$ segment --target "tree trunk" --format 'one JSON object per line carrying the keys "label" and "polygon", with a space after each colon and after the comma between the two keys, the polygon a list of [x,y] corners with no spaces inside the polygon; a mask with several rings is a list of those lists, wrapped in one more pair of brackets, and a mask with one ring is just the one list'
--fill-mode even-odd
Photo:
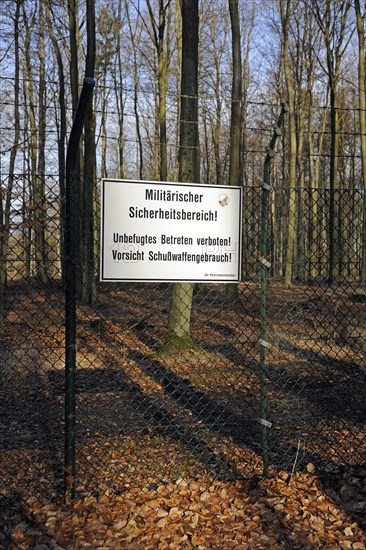
{"label": "tree trunk", "polygon": [[338,257],[340,252],[337,245],[337,234],[336,236],[338,217],[338,201],[339,197],[338,186],[338,157],[339,145],[338,122],[338,115],[336,101],[336,92],[335,87],[331,83],[330,92],[330,125],[331,139],[330,162],[329,191],[329,272],[328,281],[331,285],[337,278],[339,266],[338,265]]}
{"label": "tree trunk", "polygon": [[35,189],[34,193],[35,203],[35,250],[37,277],[45,284],[48,280],[48,258],[46,226],[47,210],[45,191],[45,153],[46,131],[46,114],[47,110],[46,105],[45,68],[44,20],[43,0],[39,4],[39,88],[38,101],[39,105],[38,110],[38,169],[35,178]]}
{"label": "tree trunk", "polygon": [[365,65],[366,61],[365,56],[365,39],[363,21],[363,17],[360,10],[360,4],[359,0],[354,0],[356,13],[356,18],[358,38],[358,74],[359,96],[359,119],[360,129],[361,151],[363,185],[366,190],[366,98],[365,77],[366,79],[365,70]]}
{"label": "tree trunk", "polygon": [[160,180],[165,182],[168,178],[168,166],[167,143],[167,97],[168,81],[169,59],[169,52],[164,52],[164,38],[166,23],[166,9],[163,4],[163,0],[159,0],[159,29],[158,52],[158,74],[159,102],[158,107],[160,155]]}
{"label": "tree trunk", "polygon": [[296,230],[296,172],[297,150],[295,108],[293,82],[291,74],[289,54],[289,37],[290,15],[291,0],[286,0],[286,8],[285,5],[285,0],[280,0],[281,19],[283,34],[283,54],[284,72],[288,99],[289,113],[289,144],[290,150],[289,171],[288,194],[288,215],[287,238],[287,245],[285,265],[285,286],[290,287],[293,277],[293,268],[295,249],[294,251]]}
{"label": "tree trunk", "polygon": [[138,152],[137,156],[136,169],[138,166],[138,171],[140,180],[144,179],[143,178],[143,149],[141,132],[140,127],[140,120],[138,107],[139,97],[138,89],[139,85],[139,78],[137,58],[138,58],[137,52],[136,35],[136,31],[133,30],[130,16],[129,7],[129,2],[125,0],[125,6],[128,23],[133,54],[133,61],[134,59],[133,68],[134,92],[133,97],[135,121],[136,132]]}
{"label": "tree trunk", "polygon": [[[44,98],[41,96],[44,91],[40,86],[40,114],[38,124],[36,118],[36,113],[34,87],[34,76],[32,72],[32,66],[30,53],[31,33],[30,21],[28,19],[24,4],[22,4],[23,10],[23,16],[25,24],[25,38],[24,53],[25,71],[26,77],[24,82],[25,88],[25,97],[28,101],[29,130],[30,132],[29,140],[30,150],[30,180],[31,180],[29,205],[31,213],[30,217],[33,233],[33,239],[34,263],[30,274],[35,276],[44,283],[47,282],[47,274],[45,261],[44,230],[45,232],[44,205],[44,183],[41,177],[37,173],[38,169],[43,169],[43,160],[37,167],[37,153],[42,156],[42,149],[44,146],[39,147],[38,137],[44,141],[44,122],[41,118],[46,116],[42,111],[44,111]],[[44,55],[42,35],[42,25],[40,31],[40,76],[42,75],[44,60]]]}
{"label": "tree trunk", "polygon": [[241,49],[240,28],[238,6],[238,0],[229,0],[230,17],[232,34],[232,56],[233,68],[232,83],[231,106],[230,143],[229,185],[234,186],[240,186],[242,182],[241,180],[240,167],[241,135],[241,129],[242,109],[241,105],[242,99],[242,70]]}
{"label": "tree trunk", "polygon": [[[242,80],[241,130],[240,172],[243,186],[248,186],[249,180],[247,163],[248,155],[247,151],[248,147],[248,92],[250,81],[250,63],[251,41],[254,24],[256,7],[253,3],[248,21],[248,15],[246,12],[243,19],[249,25],[247,28],[245,53],[243,61]],[[244,193],[243,216],[243,234],[242,255],[243,259],[242,274],[244,279],[250,274],[250,260],[253,256],[253,246],[254,240],[251,229],[253,212],[251,207],[253,202],[253,190],[248,188],[247,192]],[[274,201],[271,199],[271,209],[274,210]],[[271,220],[275,220],[274,215]]]}
{"label": "tree trunk", "polygon": [[60,117],[58,137],[58,155],[59,175],[60,197],[60,249],[62,278],[65,274],[64,264],[65,264],[64,242],[65,220],[66,213],[65,208],[65,159],[65,147],[67,127],[66,122],[65,82],[64,68],[61,51],[52,25],[50,7],[50,0],[46,0],[45,5],[45,12],[47,27],[51,40],[57,63],[59,86],[59,92],[58,99],[60,110]]}
{"label": "tree trunk", "polygon": [[78,88],[79,84],[78,65],[78,0],[68,0],[69,33],[70,49],[70,77],[72,100],[73,115],[75,114],[78,102],[79,93]]}
{"label": "tree trunk", "polygon": [[[69,72],[70,70],[70,84],[72,100],[72,112],[74,118],[77,108],[79,96],[79,80],[78,57],[79,36],[78,5],[78,0],[68,0],[67,6],[68,6],[69,41],[70,53]],[[77,164],[74,177],[76,178],[77,190],[75,201],[76,201],[76,209],[80,214],[77,220],[77,233],[79,236],[75,245],[75,250],[76,258],[80,259],[83,248],[82,238],[83,234],[82,209],[82,182],[80,177],[81,167],[81,161],[80,146],[79,153],[76,163]],[[77,292],[80,297],[82,287],[82,272],[80,266],[77,270]]]}
{"label": "tree trunk", "polygon": [[[176,129],[174,139],[175,146],[174,147],[174,162],[173,181],[176,181],[179,177],[179,123],[181,115],[180,112],[180,105],[179,98],[181,87],[181,77],[182,79],[181,71],[178,71],[178,75],[176,81],[177,108],[176,123]],[[175,0],[175,25],[177,66],[181,68],[182,62],[182,9],[181,0]]]}
{"label": "tree trunk", "polygon": [[[216,183],[218,185],[222,185],[222,171],[221,148],[221,137],[222,131],[221,127],[222,109],[222,94],[221,87],[222,83],[221,76],[221,57],[214,40],[213,42],[213,51],[215,70],[214,92],[215,96],[215,111],[214,122],[212,122],[212,115],[210,118],[213,126],[212,133],[215,161]],[[207,176],[207,181],[210,181],[208,173]],[[208,157],[209,155],[208,148],[206,147]],[[208,159],[207,165],[210,164]]]}
{"label": "tree trunk", "polygon": [[[365,41],[363,21],[363,16],[361,15],[360,4],[359,0],[354,0],[356,14],[356,18],[358,38],[358,52],[359,56],[358,61],[358,75],[359,97],[359,121],[360,129],[361,151],[362,173],[363,188],[366,193],[366,113],[365,64]],[[363,214],[361,222],[362,223],[361,252],[361,281],[365,283],[366,281],[366,213],[365,194],[364,196]]]}
{"label": "tree trunk", "polygon": [[19,144],[20,132],[20,115],[19,111],[20,81],[20,62],[19,55],[20,51],[19,44],[19,25],[21,0],[17,0],[14,19],[14,58],[15,67],[14,90],[14,139],[10,154],[8,182],[6,188],[2,189],[2,183],[0,180],[0,257],[2,260],[0,263],[0,323],[4,320],[7,277],[7,258],[9,245],[10,225],[10,216],[11,198],[13,187],[15,164]]}
{"label": "tree trunk", "polygon": [[[125,174],[124,163],[124,99],[122,83],[123,79],[122,61],[121,57],[122,53],[121,42],[121,32],[118,32],[116,42],[117,43],[116,52],[117,59],[116,59],[114,75],[114,87],[117,111],[118,115],[118,177],[123,179]],[[118,5],[118,20],[122,21],[122,0],[119,0]]]}
{"label": "tree trunk", "polygon": [[340,0],[328,0],[324,2],[314,0],[312,5],[317,22],[324,38],[326,53],[326,61],[328,84],[330,95],[330,123],[331,141],[329,187],[329,214],[328,223],[329,245],[329,260],[328,283],[332,284],[338,277],[341,270],[342,254],[341,245],[341,224],[339,204],[338,173],[339,141],[338,124],[338,86],[340,75],[341,61],[352,36],[352,32],[346,36],[347,28],[347,17],[351,4]]}
{"label": "tree trunk", "polygon": [[153,39],[157,56],[158,94],[157,116],[158,118],[159,158],[159,177],[161,181],[166,181],[168,177],[167,135],[167,101],[168,77],[170,60],[169,41],[169,18],[167,14],[169,8],[170,0],[165,3],[164,0],[159,0],[159,18],[158,23],[156,23],[153,9],[150,0],[147,0],[147,5],[150,17],[153,35]]}
{"label": "tree trunk", "polygon": [[[96,179],[95,120],[93,108],[93,101],[91,100],[89,104],[85,122],[84,143],[84,168],[82,206],[83,232],[82,239],[82,288],[81,297],[86,303],[93,304],[96,296],[95,275],[94,232],[94,188]],[[94,78],[96,48],[95,43],[95,0],[87,0],[86,6],[87,24],[87,49],[85,71],[85,76]]]}
{"label": "tree trunk", "polygon": [[[198,118],[198,40],[199,32],[198,0],[182,0],[182,64],[181,95],[180,145],[179,156],[179,180],[183,182],[199,182],[199,159]],[[190,283],[175,283],[173,287],[168,324],[168,329],[165,339],[166,347],[183,348],[191,347],[190,324],[194,284]]]}

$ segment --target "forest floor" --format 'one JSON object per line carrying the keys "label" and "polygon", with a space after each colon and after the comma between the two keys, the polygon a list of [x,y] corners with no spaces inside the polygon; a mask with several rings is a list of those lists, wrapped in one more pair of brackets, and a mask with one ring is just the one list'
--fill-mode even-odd
{"label": "forest floor", "polygon": [[273,345],[267,354],[265,390],[271,429],[268,443],[272,464],[268,478],[261,476],[263,465],[259,422],[262,385],[258,374],[259,352],[259,291],[254,285],[242,284],[236,302],[229,304],[222,288],[200,288],[195,297],[192,318],[193,348],[172,353],[160,353],[169,309],[168,285],[111,287],[99,294],[97,306],[78,306],[77,389],[77,458],[76,499],[65,504],[60,496],[63,479],[64,334],[62,297],[57,287],[45,289],[10,288],[8,314],[0,334],[2,440],[0,444],[0,548],[128,549],[335,548],[366,549],[366,368],[364,351],[365,303],[354,290],[298,287],[289,291],[274,285],[269,290],[267,333]]}
{"label": "forest floor", "polygon": [[365,492],[366,470],[360,468],[339,473],[333,480],[323,480],[314,473],[295,473],[291,478],[287,472],[281,472],[271,479],[254,478],[240,482],[209,482],[205,479],[183,480],[176,484],[159,486],[155,491],[133,491],[122,496],[103,495],[98,499],[91,495],[66,506],[57,501],[43,504],[31,498],[21,506],[15,502],[0,505],[0,547],[12,549],[83,549],[182,549],[186,548],[207,549],[313,549],[318,548],[365,549],[365,514],[362,520],[354,518],[355,511],[365,509]]}

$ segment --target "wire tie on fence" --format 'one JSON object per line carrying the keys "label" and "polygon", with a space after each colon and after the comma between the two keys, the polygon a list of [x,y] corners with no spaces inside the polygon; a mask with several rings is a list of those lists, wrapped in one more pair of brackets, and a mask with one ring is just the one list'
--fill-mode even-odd
{"label": "wire tie on fence", "polygon": [[276,124],[273,128],[275,133],[278,135],[276,136],[281,136],[282,134],[282,132],[279,126],[277,125]]}
{"label": "wire tie on fence", "polygon": [[260,417],[259,422],[260,424],[269,428],[272,427],[272,422],[269,421],[265,419],[261,418]]}
{"label": "wire tie on fence", "polygon": [[271,347],[271,343],[262,339],[259,339],[259,341],[260,345],[268,349],[272,348]]}
{"label": "wire tie on fence", "polygon": [[267,154],[270,158],[273,158],[274,157],[274,153],[273,148],[272,150],[270,146],[266,146],[266,150]]}
{"label": "wire tie on fence", "polygon": [[259,257],[259,261],[267,268],[271,268],[271,264],[267,259],[263,257]]}
{"label": "wire tie on fence", "polygon": [[260,184],[261,187],[265,190],[269,192],[272,192],[273,191],[273,187],[271,185],[264,181],[261,181]]}

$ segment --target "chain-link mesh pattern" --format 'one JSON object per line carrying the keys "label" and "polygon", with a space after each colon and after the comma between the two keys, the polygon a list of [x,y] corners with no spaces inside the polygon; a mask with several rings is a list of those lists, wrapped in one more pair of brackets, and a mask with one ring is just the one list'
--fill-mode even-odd
{"label": "chain-link mesh pattern", "polygon": [[[194,290],[191,326],[193,345],[188,349],[170,350],[166,343],[162,350],[171,294],[170,285],[140,284],[124,284],[114,289],[102,288],[100,294],[100,316],[93,318],[94,310],[83,308],[80,334],[78,389],[78,458],[80,477],[88,488],[101,484],[100,467],[106,474],[104,481],[117,490],[134,485],[150,487],[164,480],[168,482],[204,470],[226,479],[242,475],[260,464],[260,451],[256,426],[258,404],[255,345],[257,328],[255,318],[257,294],[252,293],[251,286],[243,286],[240,300],[231,301],[226,298],[226,287],[217,285],[211,289],[207,284]],[[242,338],[241,329],[245,325],[249,337]]]}
{"label": "chain-link mesh pattern", "polygon": [[[267,397],[271,427],[269,431],[271,464],[281,468],[300,467],[309,462],[331,471],[336,465],[363,464],[366,456],[366,365],[365,361],[366,313],[366,294],[364,278],[365,193],[360,190],[344,190],[331,193],[329,189],[288,191],[275,190],[272,197],[273,207],[270,222],[270,271],[267,304],[267,338],[272,347],[267,352]],[[286,262],[292,246],[292,263]],[[288,285],[290,274],[293,281],[292,286]],[[332,209],[336,218],[331,219]],[[280,234],[285,237],[281,243]]]}
{"label": "chain-link mesh pattern", "polygon": [[258,323],[259,301],[258,269],[255,252],[259,237],[252,207],[260,202],[261,190],[252,188],[245,198],[247,211],[251,211],[252,221],[245,233],[246,250],[252,252],[245,262],[246,280],[237,287],[223,284],[182,284],[180,290],[182,325],[187,314],[190,319],[190,341],[177,344],[167,329],[174,284],[141,283],[99,284],[96,305],[92,307],[80,305],[78,309],[78,369],[77,450],[78,490],[117,492],[135,487],[150,489],[163,482],[170,483],[185,477],[203,473],[223,479],[234,479],[262,469],[258,423],[259,413],[257,368],[259,327]]}
{"label": "chain-link mesh pattern", "polygon": [[[269,348],[266,353],[264,387],[260,380],[260,216],[262,188],[246,188],[243,201],[243,280],[239,285],[198,284],[193,287],[190,345],[171,349],[167,327],[172,291],[172,284],[143,283],[97,284],[93,305],[82,299],[83,265],[78,265],[79,280],[77,318],[76,429],[76,493],[112,494],[149,489],[203,473],[221,479],[234,479],[263,471],[263,440],[260,401],[266,408],[269,465],[290,470],[311,462],[323,467],[364,462],[366,440],[365,415],[365,346],[364,223],[364,194],[360,191],[342,191],[331,197],[329,190],[291,192],[281,188],[270,193],[266,320]],[[2,303],[1,344],[1,493],[20,492],[37,498],[50,497],[62,491],[64,442],[64,296],[57,178],[48,177],[43,181],[45,193],[39,208],[24,199],[32,183],[19,176],[13,187],[13,209],[11,214],[8,249],[1,265],[8,275]],[[94,270],[98,270],[98,230],[95,226]],[[334,201],[337,224],[331,224],[329,204]],[[329,256],[331,230],[333,257]]]}
{"label": "chain-link mesh pattern", "polygon": [[[58,179],[54,177],[28,179],[22,175],[12,180],[3,180],[1,184],[2,198],[11,189],[11,206],[8,222],[3,224],[1,234],[1,244],[4,254],[1,258],[0,354],[0,456],[0,495],[27,495],[35,498],[51,498],[62,491],[64,436],[63,432],[64,406],[64,301],[61,274],[60,207]],[[42,191],[36,200],[35,188]]]}

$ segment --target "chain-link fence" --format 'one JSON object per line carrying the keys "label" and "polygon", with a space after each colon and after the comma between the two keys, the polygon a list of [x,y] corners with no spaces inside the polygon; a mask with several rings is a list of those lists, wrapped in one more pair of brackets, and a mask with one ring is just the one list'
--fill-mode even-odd
{"label": "chain-link fence", "polygon": [[[365,193],[358,190],[343,190],[332,197],[329,188],[292,192],[283,190],[275,191],[273,214],[270,225],[272,234],[270,256],[272,275],[268,279],[267,312],[267,339],[271,345],[266,357],[267,393],[270,422],[270,463],[283,468],[296,467],[310,463],[331,471],[339,465],[364,464],[366,455],[365,438],[366,404],[365,400],[366,382],[365,342],[366,332],[366,297],[364,279]],[[288,205],[292,199],[296,204],[295,231],[292,232],[290,208],[285,212],[278,202]],[[290,241],[294,249],[292,265],[286,263]],[[330,214],[332,200],[338,217],[332,221]],[[285,283],[290,271],[293,283],[289,286]],[[284,237],[283,250],[277,236],[282,233]]]}
{"label": "chain-link fence", "polygon": [[[203,283],[194,285],[191,315],[191,344],[174,350],[166,338],[172,288],[169,283],[97,283],[92,293],[83,294],[85,255],[79,254],[78,279],[76,369],[75,494],[116,494],[147,489],[202,475],[223,479],[236,479],[276,468],[292,471],[310,463],[327,470],[339,465],[364,463],[366,446],[365,353],[366,316],[365,261],[365,194],[359,190],[344,190],[331,194],[328,189],[290,191],[284,188],[267,189],[248,187],[243,192],[243,277],[239,285]],[[33,189],[37,182],[20,175],[13,183],[9,223],[3,227],[2,295],[0,335],[1,389],[1,449],[0,482],[2,495],[17,494],[34,499],[51,498],[63,492],[65,443],[65,352],[63,259],[58,178],[49,177],[42,179],[43,201],[35,205]],[[267,255],[261,253],[261,208],[263,193],[268,193]],[[98,228],[95,224],[94,275],[98,270]],[[265,266],[265,286],[260,270]]]}

